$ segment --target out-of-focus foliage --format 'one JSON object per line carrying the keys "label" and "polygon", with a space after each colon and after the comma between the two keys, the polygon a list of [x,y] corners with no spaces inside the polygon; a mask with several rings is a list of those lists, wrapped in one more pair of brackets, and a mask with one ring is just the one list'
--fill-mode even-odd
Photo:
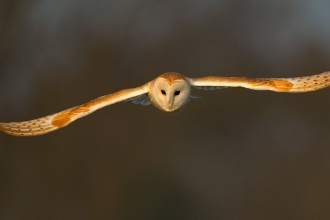
{"label": "out-of-focus foliage", "polygon": [[[203,99],[192,100],[177,114],[166,114],[152,107],[143,107],[125,102],[103,109],[56,132],[35,138],[18,138],[0,134],[0,219],[221,219],[330,219],[330,113],[329,89],[303,94],[285,94],[238,89],[234,88],[214,91],[193,91]],[[1,0],[0,8],[0,122],[19,121],[32,119],[63,110],[118,90],[141,85],[167,71],[176,71],[186,76],[199,77],[210,75],[260,77],[290,77],[316,74],[330,70],[330,1],[268,0],[264,1],[222,0],[165,1],[119,0],[29,0]]]}

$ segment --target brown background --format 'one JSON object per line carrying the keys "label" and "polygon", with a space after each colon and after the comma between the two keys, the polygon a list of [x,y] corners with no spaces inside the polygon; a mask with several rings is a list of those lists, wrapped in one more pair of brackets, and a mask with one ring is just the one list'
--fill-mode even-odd
{"label": "brown background", "polygon": [[[128,103],[121,103],[105,108],[62,129],[48,135],[30,138],[19,138],[0,134],[0,219],[214,219],[330,219],[330,89],[304,94],[286,94],[233,88],[213,91],[194,90],[193,94],[202,96],[202,99],[192,100],[177,114],[166,114],[151,106],[145,107]],[[260,77],[288,77],[310,75],[330,70],[330,1],[264,0],[201,0],[187,1],[97,0],[1,0],[0,8],[0,122],[28,120],[54,113],[121,89],[142,85],[166,71],[176,71],[191,78],[210,75]]]}

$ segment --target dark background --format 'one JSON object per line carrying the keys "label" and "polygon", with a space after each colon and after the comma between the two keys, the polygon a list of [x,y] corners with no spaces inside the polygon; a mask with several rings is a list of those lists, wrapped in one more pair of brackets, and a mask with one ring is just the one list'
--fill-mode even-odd
{"label": "dark background", "polygon": [[[21,138],[0,134],[0,219],[229,219],[330,219],[330,88],[311,93],[293,94],[264,92],[235,88],[212,91],[193,90],[193,94],[203,98],[191,101],[177,114],[166,114],[151,106],[145,107],[125,102],[105,108],[62,129],[44,136]],[[6,122],[28,120],[44,116],[81,104],[95,98],[121,89],[139,86],[168,71],[175,71],[189,77],[201,77],[210,75],[260,77],[289,77],[311,75],[330,70],[330,1],[322,0],[299,1],[295,0],[199,0],[187,1],[97,0],[0,0],[0,121]]]}

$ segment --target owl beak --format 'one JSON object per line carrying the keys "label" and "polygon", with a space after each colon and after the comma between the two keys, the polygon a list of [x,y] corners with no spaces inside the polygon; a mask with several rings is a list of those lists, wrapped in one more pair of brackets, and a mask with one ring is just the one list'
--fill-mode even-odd
{"label": "owl beak", "polygon": [[172,106],[174,101],[174,97],[170,95],[166,96],[166,102],[168,106],[168,110],[170,110]]}

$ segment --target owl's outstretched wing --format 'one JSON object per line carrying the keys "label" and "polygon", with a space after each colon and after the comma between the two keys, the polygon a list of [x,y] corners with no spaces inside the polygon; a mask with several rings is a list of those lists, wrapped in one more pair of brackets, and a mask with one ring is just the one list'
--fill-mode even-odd
{"label": "owl's outstretched wing", "polygon": [[33,120],[21,122],[0,123],[0,130],[5,133],[16,136],[33,136],[42,135],[53,131],[63,127],[78,119],[87,115],[99,109],[112,104],[139,96],[148,93],[149,87],[149,83],[140,87],[129,89],[122,90],[115,93],[103,96],[90,101],[86,103],[66,110],[61,112]]}
{"label": "owl's outstretched wing", "polygon": [[190,82],[192,86],[205,88],[212,87],[242,87],[255,90],[269,90],[279,92],[291,92],[295,93],[302,92],[308,92],[318,90],[330,86],[330,72],[326,72],[316,75],[303,77],[287,78],[256,78],[234,77],[222,77],[212,76],[200,78],[187,78]]}

